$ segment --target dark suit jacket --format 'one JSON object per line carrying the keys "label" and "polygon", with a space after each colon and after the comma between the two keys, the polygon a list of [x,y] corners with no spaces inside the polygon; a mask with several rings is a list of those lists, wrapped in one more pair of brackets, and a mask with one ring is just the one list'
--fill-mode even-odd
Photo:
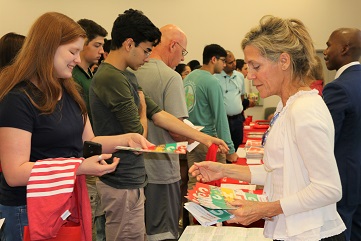
{"label": "dark suit jacket", "polygon": [[338,78],[326,85],[323,91],[323,98],[329,109],[332,116],[335,128],[335,155],[341,179],[343,196],[338,205],[356,205],[361,203],[361,65],[355,65],[346,69]]}

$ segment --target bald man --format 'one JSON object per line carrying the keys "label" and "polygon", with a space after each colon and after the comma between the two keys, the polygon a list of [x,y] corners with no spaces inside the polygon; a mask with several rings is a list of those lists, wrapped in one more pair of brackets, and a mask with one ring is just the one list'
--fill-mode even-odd
{"label": "bald man", "polygon": [[346,233],[346,240],[361,240],[361,66],[359,61],[361,54],[361,30],[352,28],[342,28],[334,31],[330,36],[327,42],[327,48],[323,52],[326,65],[329,70],[337,70],[335,80],[326,85],[323,91],[324,100],[328,107],[333,118],[335,129],[335,155],[339,170],[343,191],[342,199],[337,203],[337,210],[345,223],[347,228]]}
{"label": "bald man", "polygon": [[[184,58],[186,54],[187,40],[185,33],[177,26],[170,24],[160,28],[162,35],[160,44],[154,47],[150,56],[149,62],[134,72],[143,91],[162,109],[178,118],[182,120],[188,117],[182,78],[174,69]],[[145,205],[146,233],[147,232],[148,241],[157,240],[177,240],[179,231],[178,224],[181,199],[180,186],[180,174],[179,155],[157,154],[144,154],[146,171],[148,178],[148,183],[145,189],[146,200]],[[176,135],[156,126],[150,121],[148,121],[148,138],[152,143],[161,144],[187,140],[186,138]]]}

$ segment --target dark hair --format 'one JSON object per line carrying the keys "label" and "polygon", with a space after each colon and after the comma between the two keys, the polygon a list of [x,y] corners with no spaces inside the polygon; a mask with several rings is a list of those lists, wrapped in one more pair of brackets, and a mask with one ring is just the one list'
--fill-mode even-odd
{"label": "dark hair", "polygon": [[236,69],[240,69],[241,70],[245,64],[245,61],[242,59],[237,59],[236,62]]}
{"label": "dark hair", "polygon": [[200,62],[197,60],[192,60],[188,62],[187,65],[191,68],[192,72],[194,69],[199,69],[197,68],[201,67]]}
{"label": "dark hair", "polygon": [[11,64],[21,48],[24,42],[25,38],[25,36],[11,32],[6,34],[0,39],[0,71],[5,67]]}
{"label": "dark hair", "polygon": [[87,40],[86,44],[87,44],[94,39],[99,36],[102,37],[106,37],[108,33],[104,28],[95,22],[91,20],[87,19],[80,19],[80,20],[76,22],[85,30],[87,36]]}
{"label": "dark hair", "polygon": [[142,42],[148,41],[153,43],[153,47],[160,43],[161,37],[161,33],[159,29],[139,10],[130,9],[121,14],[120,14],[114,22],[111,34],[112,39],[111,44],[111,50],[115,50],[120,48],[125,40],[131,37],[135,43],[135,46],[137,46]]}
{"label": "dark hair", "polygon": [[108,52],[110,52],[111,40],[112,39],[104,39],[104,43],[103,48],[104,52],[110,53]]}
{"label": "dark hair", "polygon": [[[104,52],[109,53],[110,51],[111,39],[109,40],[105,38],[104,41],[104,43],[103,48]],[[98,65],[100,65],[104,60],[104,55],[102,54],[98,61]],[[95,73],[95,72],[96,71],[92,72]]]}
{"label": "dark hair", "polygon": [[183,63],[181,63],[176,66],[175,71],[179,73],[181,76],[182,72],[186,69],[185,68],[187,65]]}
{"label": "dark hair", "polygon": [[205,46],[205,47],[203,51],[203,64],[208,64],[212,58],[213,57],[215,56],[216,58],[225,57],[227,56],[227,53],[225,49],[219,45],[217,44],[212,44]]}

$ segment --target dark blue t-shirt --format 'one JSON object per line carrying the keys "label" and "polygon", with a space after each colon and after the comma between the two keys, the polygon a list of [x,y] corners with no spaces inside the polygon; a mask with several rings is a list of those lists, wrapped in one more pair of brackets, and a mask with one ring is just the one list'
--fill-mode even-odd
{"label": "dark blue t-shirt", "polygon": [[[24,81],[16,86],[0,103],[0,127],[11,127],[24,130],[32,133],[31,140],[31,144],[30,161],[34,162],[40,160],[48,158],[65,157],[81,157],[83,143],[82,139],[82,135],[84,128],[83,123],[83,119],[79,105],[74,100],[66,91],[63,91],[62,99],[58,101],[55,111],[50,114],[43,114],[32,104],[28,96],[24,93],[25,91],[37,101],[41,100],[41,92],[30,82]],[[26,187],[9,187],[2,173],[0,179],[0,202],[2,205],[17,206],[26,204]]]}

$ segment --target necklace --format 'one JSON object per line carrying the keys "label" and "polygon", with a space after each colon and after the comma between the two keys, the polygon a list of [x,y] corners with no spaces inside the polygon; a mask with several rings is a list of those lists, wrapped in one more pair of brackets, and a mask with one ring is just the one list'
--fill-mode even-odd
{"label": "necklace", "polygon": [[280,112],[277,112],[277,114],[276,112],[270,122],[269,127],[263,135],[262,137],[262,141],[261,143],[263,148],[265,144],[267,140],[267,138],[268,137],[270,130],[271,132],[272,126],[273,126],[275,122],[278,118],[280,114]]}

